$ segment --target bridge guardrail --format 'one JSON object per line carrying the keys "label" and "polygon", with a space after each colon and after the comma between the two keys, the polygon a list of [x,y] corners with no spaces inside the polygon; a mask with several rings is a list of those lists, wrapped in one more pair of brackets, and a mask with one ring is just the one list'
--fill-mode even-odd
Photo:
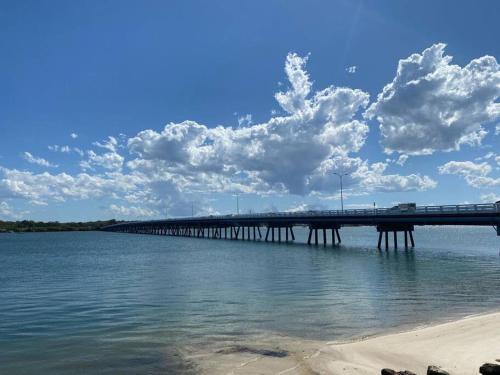
{"label": "bridge guardrail", "polygon": [[[221,219],[229,220],[232,219],[250,219],[286,217],[287,218],[310,216],[322,216],[326,217],[343,216],[390,215],[405,215],[430,214],[476,213],[483,213],[487,212],[500,213],[500,204],[496,203],[488,203],[484,204],[443,205],[422,206],[418,206],[414,209],[402,210],[396,207],[390,208],[357,209],[335,210],[311,210],[305,211],[283,212],[259,213],[254,214],[226,215],[217,215],[156,220],[147,221],[150,222],[159,221],[163,222],[171,220],[198,220]],[[123,224],[129,224],[130,222]]]}

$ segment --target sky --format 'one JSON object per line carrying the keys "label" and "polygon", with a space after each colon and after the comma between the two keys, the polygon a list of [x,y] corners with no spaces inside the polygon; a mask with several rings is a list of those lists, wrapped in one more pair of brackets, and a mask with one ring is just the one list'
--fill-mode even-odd
{"label": "sky", "polygon": [[238,198],[240,213],[341,208],[339,174],[343,174],[344,208],[389,207],[400,202],[415,202],[420,205],[494,202],[500,199],[500,55],[498,18],[500,7],[499,1],[380,1],[346,0],[162,1],[0,1],[0,220],[41,220],[78,221],[116,218],[129,220],[183,216],[235,213]]}

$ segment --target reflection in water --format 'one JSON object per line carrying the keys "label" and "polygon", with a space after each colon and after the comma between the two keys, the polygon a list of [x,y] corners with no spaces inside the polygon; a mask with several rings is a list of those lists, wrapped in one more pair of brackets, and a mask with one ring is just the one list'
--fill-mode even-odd
{"label": "reflection in water", "polygon": [[[183,359],[182,351],[191,346],[243,341],[267,332],[306,338],[331,340],[455,317],[496,308],[500,305],[500,258],[498,254],[500,239],[488,228],[431,228],[416,229],[416,250],[376,251],[377,233],[371,228],[343,228],[341,247],[309,247],[300,243],[287,245],[105,233],[5,234],[0,239],[0,373],[31,374],[45,373],[62,374],[78,372],[110,374],[163,373],[196,373],[196,367]],[[298,242],[305,242],[306,231],[298,229]]]}

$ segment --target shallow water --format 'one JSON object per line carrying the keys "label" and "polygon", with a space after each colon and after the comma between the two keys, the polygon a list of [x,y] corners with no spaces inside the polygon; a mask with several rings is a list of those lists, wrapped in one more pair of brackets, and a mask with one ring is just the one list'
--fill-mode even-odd
{"label": "shallow water", "polygon": [[[95,232],[69,233],[0,234],[0,374],[157,374],[198,372],[196,367],[181,356],[183,348],[194,345],[211,345],[270,332],[303,338],[332,340],[447,319],[500,308],[500,239],[491,228],[429,228],[417,228],[415,234],[416,248],[412,251],[376,251],[377,232],[369,228],[345,228],[341,230],[342,247],[312,247],[299,243],[289,245]],[[297,230],[298,243],[305,240],[305,231]]]}

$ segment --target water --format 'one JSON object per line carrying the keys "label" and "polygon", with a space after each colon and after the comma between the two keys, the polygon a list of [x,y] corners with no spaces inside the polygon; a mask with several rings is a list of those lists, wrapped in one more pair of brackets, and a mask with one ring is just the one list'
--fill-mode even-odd
{"label": "water", "polygon": [[[91,232],[85,233],[0,234],[0,374],[148,374],[197,373],[196,365],[182,357],[183,348],[199,344],[208,345],[247,338],[267,332],[306,338],[332,340],[447,319],[500,308],[500,240],[491,228],[429,228],[417,228],[415,235],[417,248],[413,251],[376,251],[377,233],[371,228],[344,228],[341,232],[343,243],[340,248],[309,247],[303,244],[282,245],[246,242]],[[305,233],[298,230],[297,237],[303,242]]]}

